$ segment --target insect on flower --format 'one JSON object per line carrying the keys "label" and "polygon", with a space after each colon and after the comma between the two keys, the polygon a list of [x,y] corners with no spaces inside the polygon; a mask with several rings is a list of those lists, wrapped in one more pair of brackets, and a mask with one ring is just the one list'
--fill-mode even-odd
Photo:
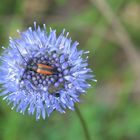
{"label": "insect on flower", "polygon": [[24,114],[27,111],[30,115],[36,114],[37,121],[41,116],[44,120],[48,114],[48,116],[55,110],[65,114],[66,107],[74,111],[74,104],[80,101],[79,98],[80,95],[85,93],[87,88],[91,87],[87,80],[91,80],[95,81],[92,71],[88,66],[88,57],[84,58],[82,56],[90,53],[87,51],[78,51],[77,48],[78,42],[72,43],[72,39],[68,37],[68,33],[65,34],[65,29],[61,34],[57,36],[56,31],[51,29],[49,33],[46,32],[46,26],[42,30],[39,26],[37,27],[35,22],[33,30],[30,26],[28,30],[22,32],[18,32],[21,38],[11,39],[10,37],[9,46],[8,48],[1,47],[4,49],[3,55],[0,58],[2,62],[0,69],[0,84],[2,84],[2,91],[0,95],[5,97],[3,99],[12,104],[12,109],[16,108],[16,111]]}
{"label": "insect on flower", "polygon": [[37,64],[38,66],[37,72],[41,74],[48,75],[52,75],[53,73],[52,69],[53,71],[53,68],[52,67],[47,65],[41,64]]}

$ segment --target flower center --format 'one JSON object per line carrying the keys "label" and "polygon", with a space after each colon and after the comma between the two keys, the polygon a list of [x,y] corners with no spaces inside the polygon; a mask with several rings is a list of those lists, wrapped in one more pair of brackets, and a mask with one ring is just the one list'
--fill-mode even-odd
{"label": "flower center", "polygon": [[64,88],[64,85],[66,81],[64,80],[64,76],[68,74],[69,72],[69,65],[67,61],[67,57],[63,55],[59,55],[54,52],[50,55],[46,55],[40,54],[37,56],[32,57],[29,61],[28,59],[28,64],[23,75],[21,80],[25,81],[26,80],[30,81],[30,84],[31,82],[33,86],[40,89],[41,88],[47,87],[49,93],[57,97],[59,97],[59,91]]}

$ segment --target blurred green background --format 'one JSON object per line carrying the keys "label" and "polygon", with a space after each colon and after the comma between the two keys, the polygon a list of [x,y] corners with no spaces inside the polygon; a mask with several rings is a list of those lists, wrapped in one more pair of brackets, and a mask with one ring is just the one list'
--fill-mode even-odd
{"label": "blurred green background", "polygon": [[[97,83],[91,83],[92,87],[87,92],[86,96],[81,96],[81,103],[78,105],[86,121],[92,140],[140,140],[140,52],[139,54],[140,46],[140,0],[63,0],[0,0],[0,45],[8,46],[8,42],[9,36],[16,37],[17,35],[16,29],[18,29],[22,31],[27,29],[28,26],[33,26],[33,22],[35,21],[40,25],[46,23],[48,30],[50,26],[58,31],[58,35],[64,27],[69,32],[72,39],[80,42],[79,49],[90,50],[89,59],[89,63],[95,74],[98,81]],[[21,115],[14,110],[12,111],[5,101],[3,101],[1,96],[0,101],[0,140],[78,140],[84,140],[85,138],[80,122],[75,112],[67,110],[65,114],[60,114],[56,112],[53,113],[49,119],[36,121],[35,116]]]}

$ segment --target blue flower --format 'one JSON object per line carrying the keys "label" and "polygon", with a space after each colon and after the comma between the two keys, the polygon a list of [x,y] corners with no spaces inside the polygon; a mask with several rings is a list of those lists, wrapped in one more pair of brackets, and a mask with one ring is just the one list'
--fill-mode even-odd
{"label": "blue flower", "polygon": [[74,104],[79,101],[79,96],[85,93],[87,88],[91,87],[87,82],[88,79],[92,79],[94,80],[91,74],[92,70],[88,67],[87,58],[83,59],[82,56],[89,52],[79,51],[77,49],[78,42],[72,43],[72,39],[68,38],[68,32],[65,36],[65,29],[57,38],[56,31],[51,29],[47,34],[45,24],[43,29],[37,27],[35,22],[33,30],[30,26],[27,31],[22,32],[18,31],[20,37],[16,39],[10,38],[9,44],[9,48],[1,47],[5,50],[1,58],[2,63],[0,70],[0,82],[2,85],[2,90],[1,94],[8,103],[8,104],[12,104],[12,110],[16,107],[16,111],[24,114],[26,110],[30,114],[36,114],[36,119],[40,119],[41,116],[44,120],[46,117],[46,113],[48,116],[55,110],[65,114],[65,109],[68,108],[74,111]]}

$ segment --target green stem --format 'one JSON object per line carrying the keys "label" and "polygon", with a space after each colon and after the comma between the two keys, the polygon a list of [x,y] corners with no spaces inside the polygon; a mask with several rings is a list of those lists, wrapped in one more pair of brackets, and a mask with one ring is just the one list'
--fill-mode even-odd
{"label": "green stem", "polygon": [[80,111],[77,106],[75,106],[75,110],[79,119],[83,129],[85,136],[86,140],[91,140],[90,137],[88,129],[85,121]]}

